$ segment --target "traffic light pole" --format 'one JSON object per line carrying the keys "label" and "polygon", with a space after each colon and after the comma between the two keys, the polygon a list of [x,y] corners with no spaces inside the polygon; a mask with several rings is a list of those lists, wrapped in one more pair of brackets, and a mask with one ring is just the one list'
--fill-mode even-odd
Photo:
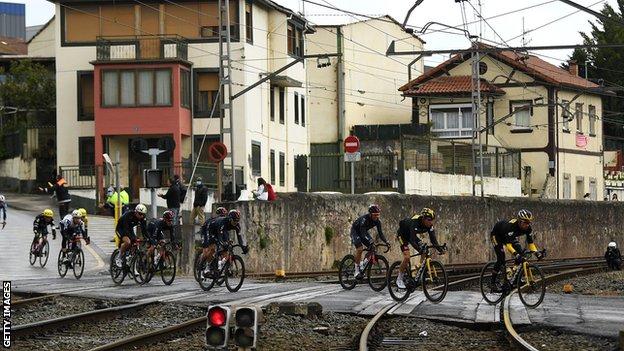
{"label": "traffic light pole", "polygon": [[[162,153],[166,152],[166,150],[162,150],[157,148],[149,148],[151,149],[141,151],[147,154],[151,157],[151,169],[157,169],[157,156]],[[156,191],[155,187],[150,189],[151,195],[151,212],[152,218],[158,218],[157,212],[156,195]]]}

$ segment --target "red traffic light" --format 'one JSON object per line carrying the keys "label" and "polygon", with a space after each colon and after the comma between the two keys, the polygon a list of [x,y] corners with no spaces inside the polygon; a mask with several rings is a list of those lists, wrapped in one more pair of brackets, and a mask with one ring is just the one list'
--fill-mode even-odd
{"label": "red traffic light", "polygon": [[222,308],[217,306],[212,308],[208,311],[208,321],[209,325],[214,326],[220,327],[225,325],[227,320],[227,312],[226,310]]}

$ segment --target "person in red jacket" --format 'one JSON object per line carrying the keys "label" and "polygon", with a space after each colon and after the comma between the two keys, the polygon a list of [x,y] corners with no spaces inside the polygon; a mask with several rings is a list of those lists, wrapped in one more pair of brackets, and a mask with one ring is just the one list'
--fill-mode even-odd
{"label": "person in red jacket", "polygon": [[262,178],[258,178],[258,187],[257,191],[253,191],[253,193],[254,197],[258,200],[268,201],[272,201],[276,200],[276,196],[271,184],[267,182]]}

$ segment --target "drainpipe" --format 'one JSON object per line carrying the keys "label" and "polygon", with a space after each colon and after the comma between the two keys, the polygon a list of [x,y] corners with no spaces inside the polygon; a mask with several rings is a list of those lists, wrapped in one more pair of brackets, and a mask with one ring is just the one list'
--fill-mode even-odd
{"label": "drainpipe", "polygon": [[338,112],[338,141],[339,143],[344,140],[345,136],[345,101],[344,62],[342,57],[343,51],[343,40],[342,36],[341,27],[337,26],[336,28],[337,32],[337,54],[338,52],[337,61],[338,61],[337,68],[337,90]]}

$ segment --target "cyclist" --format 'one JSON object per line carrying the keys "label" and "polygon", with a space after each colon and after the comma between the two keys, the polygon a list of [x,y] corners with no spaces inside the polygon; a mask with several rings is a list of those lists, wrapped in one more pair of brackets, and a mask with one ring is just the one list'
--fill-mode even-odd
{"label": "cyclist", "polygon": [[355,263],[355,271],[354,273],[357,278],[361,278],[361,273],[365,267],[360,267],[362,259],[362,255],[365,245],[369,250],[373,244],[372,238],[368,232],[371,228],[376,227],[377,229],[378,235],[385,244],[389,246],[388,242],[383,233],[381,223],[379,219],[381,210],[378,205],[373,204],[369,206],[367,214],[361,216],[353,222],[350,232],[352,243],[356,248]]}
{"label": "cyclist", "polygon": [[153,219],[147,224],[145,237],[148,241],[148,257],[153,257],[153,253],[156,246],[159,242],[163,241],[165,236],[163,231],[169,231],[170,241],[175,244],[176,242],[173,227],[173,222],[175,215],[172,210],[165,210],[161,219]]}
{"label": "cyclist", "polygon": [[52,235],[54,241],[56,238],[56,232],[53,219],[53,211],[50,209],[45,209],[41,214],[37,215],[33,223],[33,231],[35,235],[33,239],[33,243],[38,242],[38,246],[37,246],[36,251],[38,254],[42,246],[47,240],[48,230],[48,226],[50,226]]}
{"label": "cyclist", "polygon": [[134,231],[135,227],[139,226],[143,235],[146,235],[146,218],[147,208],[142,204],[138,204],[133,211],[129,211],[123,214],[118,220],[115,231],[120,238],[122,242],[119,249],[119,254],[116,259],[115,263],[118,267],[122,267],[126,264],[125,259],[125,252],[132,244],[136,239],[136,235]]}
{"label": "cyclist", "polygon": [[509,220],[503,220],[496,223],[490,233],[493,246],[497,260],[492,273],[491,284],[491,288],[493,292],[500,292],[501,287],[496,284],[498,274],[504,273],[505,263],[505,248],[514,255],[515,263],[519,265],[522,261],[522,248],[517,239],[520,236],[525,235],[528,249],[536,254],[536,258],[540,259],[544,256],[538,250],[533,240],[531,223],[533,220],[533,215],[529,210],[521,209],[518,213],[516,218]]}
{"label": "cyclist", "polygon": [[217,251],[222,253],[222,259],[219,260],[217,269],[221,270],[225,261],[225,246],[229,241],[229,231],[235,230],[238,244],[241,245],[243,254],[248,254],[248,247],[244,235],[241,234],[240,229],[240,211],[232,209],[228,212],[227,217],[216,218],[210,223],[208,225],[206,229],[207,233],[204,233],[204,226],[202,226],[202,236],[204,239],[203,245],[204,249],[204,255],[202,255],[203,262],[210,262],[213,260],[214,256]]}
{"label": "cyclist", "polygon": [[[420,213],[410,218],[403,219],[399,223],[399,228],[397,231],[397,238],[399,242],[403,257],[402,262],[399,268],[399,273],[396,282],[398,288],[402,289],[406,288],[404,280],[404,273],[407,269],[410,261],[410,253],[409,244],[421,254],[426,252],[427,248],[427,244],[418,237],[418,234],[428,233],[430,242],[437,248],[439,254],[444,254],[443,250],[438,243],[434,228],[435,212],[429,208],[423,208]],[[421,256],[421,263],[425,256]]]}
{"label": "cyclist", "polygon": [[209,259],[211,260],[214,254],[214,247],[211,239],[209,233],[209,228],[212,223],[217,219],[226,217],[228,215],[228,211],[223,207],[218,207],[216,211],[216,216],[207,219],[201,227],[200,231],[202,239],[202,251],[201,262],[210,262]]}
{"label": "cyclist", "polygon": [[6,216],[7,208],[6,199],[4,195],[0,195],[0,210],[2,217],[2,227],[3,229],[6,224]]}
{"label": "cyclist", "polygon": [[82,215],[83,229],[86,237],[88,237],[88,221],[87,212],[85,208],[79,208],[78,210],[81,214]]}
{"label": "cyclist", "polygon": [[[84,231],[84,224],[82,221],[82,213],[78,210],[74,210],[71,214],[66,216],[59,224],[61,234],[62,238],[62,251],[66,252],[69,250],[73,249],[73,244],[71,241],[75,236],[82,235],[85,241],[88,246],[91,241]],[[69,259],[66,255],[64,260],[69,261]]]}

